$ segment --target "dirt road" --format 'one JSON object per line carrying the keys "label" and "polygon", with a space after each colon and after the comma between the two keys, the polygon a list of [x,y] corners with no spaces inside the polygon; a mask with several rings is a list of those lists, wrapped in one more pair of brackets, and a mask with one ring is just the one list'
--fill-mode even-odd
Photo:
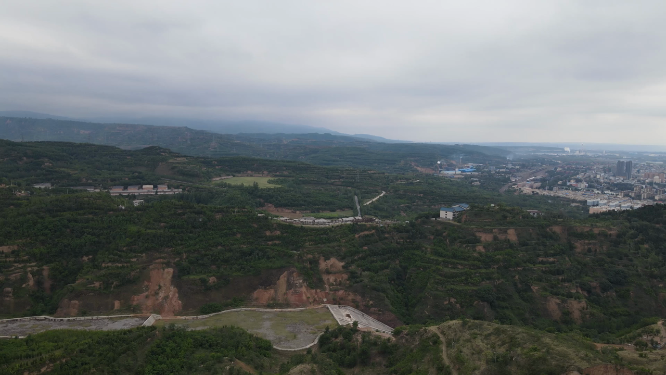
{"label": "dirt road", "polygon": [[454,367],[449,360],[447,352],[447,349],[445,337],[439,332],[438,327],[439,326],[433,326],[428,328],[433,332],[438,335],[442,342],[442,356],[445,363],[451,369],[451,373],[454,375],[458,375],[457,371]]}

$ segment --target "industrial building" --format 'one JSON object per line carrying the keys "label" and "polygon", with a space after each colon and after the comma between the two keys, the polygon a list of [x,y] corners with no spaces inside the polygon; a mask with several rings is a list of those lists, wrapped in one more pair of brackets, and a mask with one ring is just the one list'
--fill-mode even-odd
{"label": "industrial building", "polygon": [[183,189],[169,189],[167,185],[157,185],[157,188],[153,185],[129,185],[126,189],[122,186],[114,186],[108,191],[112,196],[123,195],[171,195],[181,193]]}

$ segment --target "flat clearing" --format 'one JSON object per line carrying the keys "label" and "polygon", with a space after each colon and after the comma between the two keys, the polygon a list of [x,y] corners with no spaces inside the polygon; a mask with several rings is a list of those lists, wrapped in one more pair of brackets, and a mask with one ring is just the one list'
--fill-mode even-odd
{"label": "flat clearing", "polygon": [[124,317],[122,318],[114,318],[91,320],[77,320],[59,321],[37,320],[11,321],[0,321],[0,336],[25,336],[49,330],[60,329],[95,330],[100,330],[104,331],[134,328],[140,326],[145,322],[146,318]]}
{"label": "flat clearing", "polygon": [[246,186],[252,186],[256,182],[260,188],[273,188],[280,187],[280,185],[272,184],[267,181],[271,180],[276,178],[272,177],[234,177],[218,181],[234,185],[240,185],[242,184]]}
{"label": "flat clearing", "polygon": [[206,319],[196,320],[169,319],[156,321],[155,326],[161,326],[173,324],[191,329],[202,329],[225,326],[238,326],[251,333],[271,341],[273,345],[281,348],[292,349],[303,347],[313,342],[318,335],[323,332],[326,326],[335,327],[339,325],[328,309],[328,308],[309,309],[298,311],[267,312],[259,311],[235,311],[219,314]]}

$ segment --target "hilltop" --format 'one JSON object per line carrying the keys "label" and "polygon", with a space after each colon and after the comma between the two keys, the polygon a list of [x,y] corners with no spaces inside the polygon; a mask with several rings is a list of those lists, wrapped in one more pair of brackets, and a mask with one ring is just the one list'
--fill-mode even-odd
{"label": "hilltop", "polygon": [[[611,347],[598,348],[588,340],[576,334],[549,334],[530,329],[478,321],[457,320],[430,327],[402,327],[391,337],[380,336],[352,327],[327,327],[319,339],[319,343],[306,351],[288,352],[271,349],[271,343],[235,327],[226,327],[187,331],[174,327],[144,327],[112,332],[68,331],[59,330],[37,334],[20,341],[0,340],[0,368],[6,374],[19,374],[40,369],[54,374],[77,374],[118,372],[141,374],[287,374],[291,375],[398,374],[448,374],[455,375],[546,374],[550,375],[601,374],[648,374],[663,368],[665,359],[652,349],[623,350]],[[86,346],[94,339],[97,345]]]}

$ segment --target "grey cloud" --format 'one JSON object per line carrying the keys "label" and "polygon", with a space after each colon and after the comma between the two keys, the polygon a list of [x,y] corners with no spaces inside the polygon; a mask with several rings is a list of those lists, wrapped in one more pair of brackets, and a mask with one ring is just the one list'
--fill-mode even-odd
{"label": "grey cloud", "polygon": [[[352,1],[320,2],[289,0],[279,1],[204,1],[26,2],[7,0],[0,7],[0,109],[24,109],[70,116],[151,115],[156,113],[180,117],[267,120],[322,126],[343,132],[368,133],[422,141],[568,141],[593,138],[598,142],[646,143],[645,134],[663,144],[666,137],[663,104],[666,99],[666,3],[659,1],[538,1],[516,0],[492,1]],[[624,129],[634,129],[629,136]]]}

